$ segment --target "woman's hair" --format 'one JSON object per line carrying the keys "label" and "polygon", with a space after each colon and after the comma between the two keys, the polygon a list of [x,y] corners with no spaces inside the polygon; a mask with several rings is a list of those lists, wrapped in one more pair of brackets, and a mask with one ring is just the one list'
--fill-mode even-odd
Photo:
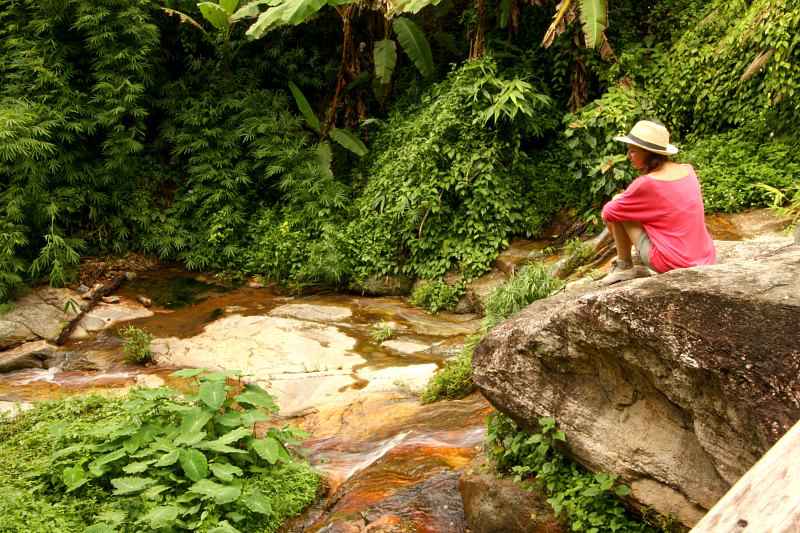
{"label": "woman's hair", "polygon": [[666,162],[670,159],[669,156],[647,151],[647,157],[645,161],[646,170],[648,173],[656,170],[662,166]]}

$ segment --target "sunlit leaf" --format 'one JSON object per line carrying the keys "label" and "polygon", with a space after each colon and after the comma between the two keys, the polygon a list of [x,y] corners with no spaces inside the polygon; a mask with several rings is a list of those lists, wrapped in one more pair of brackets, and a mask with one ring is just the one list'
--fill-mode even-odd
{"label": "sunlit leaf", "polygon": [[199,2],[197,5],[205,19],[209,21],[217,30],[224,31],[228,29],[229,25],[229,15],[224,8],[223,8],[218,4],[211,2]]}
{"label": "sunlit leaf", "polygon": [[67,488],[67,492],[71,492],[89,481],[89,479],[86,473],[80,465],[76,465],[72,467],[65,468],[62,473],[62,480]]}
{"label": "sunlit leaf", "polygon": [[120,478],[111,479],[111,483],[115,489],[113,492],[114,495],[124,495],[142,491],[143,490],[156,483],[156,480],[150,478],[128,477],[122,477]]}
{"label": "sunlit leaf", "polygon": [[269,514],[273,511],[269,501],[261,492],[256,490],[246,496],[242,501],[251,511],[262,514]]}
{"label": "sunlit leaf", "polygon": [[281,448],[281,444],[273,438],[269,437],[261,439],[255,439],[251,441],[250,445],[257,454],[271,464],[275,464],[279,457],[279,449]]}
{"label": "sunlit leaf", "polygon": [[234,477],[243,475],[243,471],[238,467],[234,465],[222,463],[211,463],[209,467],[214,476],[223,481],[232,481]]}
{"label": "sunlit leaf", "polygon": [[586,46],[590,48],[594,48],[601,42],[601,37],[607,26],[607,0],[581,0],[580,7],[580,14]]}
{"label": "sunlit leaf", "polygon": [[219,409],[223,404],[226,398],[226,390],[224,381],[209,381],[201,384],[199,390],[199,397],[207,406],[213,410]]}
{"label": "sunlit leaf", "polygon": [[332,139],[345,148],[359,156],[363,156],[368,153],[368,149],[358,137],[349,130],[337,128],[332,128],[329,134]]}
{"label": "sunlit leaf", "polygon": [[393,28],[404,51],[410,58],[419,71],[426,77],[431,77],[434,72],[434,66],[432,54],[429,44],[422,30],[412,21],[405,17],[398,17],[393,22]]}
{"label": "sunlit leaf", "polygon": [[180,508],[176,506],[160,506],[152,509],[145,515],[143,516],[143,520],[147,521],[152,529],[157,529],[172,526],[176,519],[177,519]]}
{"label": "sunlit leaf", "polygon": [[191,492],[199,494],[213,499],[218,504],[222,504],[229,503],[236,500],[241,495],[241,487],[237,485],[223,485],[207,479],[204,479],[197,482],[188,489]]}
{"label": "sunlit leaf", "polygon": [[187,477],[193,481],[198,481],[208,477],[208,465],[207,460],[204,454],[198,450],[194,449],[181,449],[179,457],[181,467]]}

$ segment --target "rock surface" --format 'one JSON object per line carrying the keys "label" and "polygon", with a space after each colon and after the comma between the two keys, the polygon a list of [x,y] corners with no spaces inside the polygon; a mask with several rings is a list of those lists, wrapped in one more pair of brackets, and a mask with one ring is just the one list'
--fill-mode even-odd
{"label": "rock surface", "polygon": [[553,415],[566,432],[571,455],[591,469],[616,473],[631,486],[633,500],[678,518],[683,524],[692,526],[800,416],[800,247],[791,245],[791,239],[773,240],[769,243],[737,243],[726,259],[731,261],[744,255],[754,259],[676,271],[607,288],[585,287],[576,294],[564,293],[536,302],[492,331],[477,347],[473,359],[475,382],[494,405],[528,428],[538,416]]}
{"label": "rock surface", "polygon": [[459,488],[462,498],[466,519],[472,533],[566,533],[567,529],[560,524],[546,498],[539,492],[526,490],[512,479],[498,475],[484,458],[476,458],[463,472],[459,480]]}
{"label": "rock surface", "polygon": [[80,296],[77,292],[66,289],[41,288],[31,292],[14,302],[14,309],[4,315],[0,315],[0,351],[31,341],[43,339],[51,342],[56,341],[64,328],[77,316],[79,309],[75,306],[69,306],[69,301],[80,302]]}

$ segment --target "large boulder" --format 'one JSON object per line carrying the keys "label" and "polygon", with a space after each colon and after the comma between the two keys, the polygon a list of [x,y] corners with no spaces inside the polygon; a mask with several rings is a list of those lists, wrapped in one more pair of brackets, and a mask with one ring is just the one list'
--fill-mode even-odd
{"label": "large boulder", "polygon": [[[473,356],[474,380],[486,397],[499,409],[532,430],[538,416],[554,416],[568,436],[568,452],[591,470],[613,472],[631,485],[633,500],[665,514],[674,514],[684,525],[693,525],[800,416],[800,248],[787,239],[774,241],[771,250],[762,243],[755,244],[758,258],[672,272],[608,288],[590,287],[540,300],[491,331],[477,347]],[[728,261],[746,254],[746,243],[724,250]]]}
{"label": "large boulder", "polygon": [[61,289],[45,287],[33,291],[14,302],[14,309],[0,317],[0,350],[8,349],[26,342],[42,339],[53,342],[58,339],[63,329],[69,325],[70,321],[78,317],[80,296],[75,292],[68,289]]}

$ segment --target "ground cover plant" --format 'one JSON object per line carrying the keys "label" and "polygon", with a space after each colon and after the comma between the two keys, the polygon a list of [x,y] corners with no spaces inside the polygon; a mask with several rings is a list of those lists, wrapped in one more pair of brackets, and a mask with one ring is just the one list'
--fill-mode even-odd
{"label": "ground cover plant", "polygon": [[475,387],[472,377],[472,355],[475,347],[490,329],[536,300],[548,297],[563,286],[562,281],[550,275],[546,267],[538,262],[524,267],[517,272],[503,285],[497,288],[486,301],[485,313],[480,332],[467,338],[460,353],[446,362],[444,367],[437,371],[427,384],[421,395],[421,401],[428,403],[444,399],[454,399],[461,398],[472,392]]}
{"label": "ground cover plant", "polygon": [[299,512],[315,498],[319,477],[303,462],[297,460],[285,446],[298,443],[303,434],[290,428],[271,428],[260,438],[252,433],[255,423],[268,420],[276,408],[272,398],[257,385],[247,385],[228,374],[186,370],[176,375],[198,380],[195,393],[182,396],[172,389],[140,389],[121,399],[87,397],[45,402],[0,425],[0,475],[6,488],[0,496],[0,530],[12,532],[41,532],[57,530],[65,532],[204,531],[222,533],[241,531],[275,531],[283,520]]}
{"label": "ground cover plant", "polygon": [[613,532],[628,533],[655,533],[663,529],[630,515],[619,498],[630,493],[629,487],[618,482],[614,476],[606,473],[593,474],[565,457],[558,447],[566,441],[565,433],[558,429],[554,419],[546,417],[540,418],[534,431],[524,430],[514,421],[501,413],[493,413],[488,420],[486,449],[499,471],[512,474],[517,481],[522,482],[531,489],[543,491],[555,514],[566,521],[570,531],[589,533]]}

